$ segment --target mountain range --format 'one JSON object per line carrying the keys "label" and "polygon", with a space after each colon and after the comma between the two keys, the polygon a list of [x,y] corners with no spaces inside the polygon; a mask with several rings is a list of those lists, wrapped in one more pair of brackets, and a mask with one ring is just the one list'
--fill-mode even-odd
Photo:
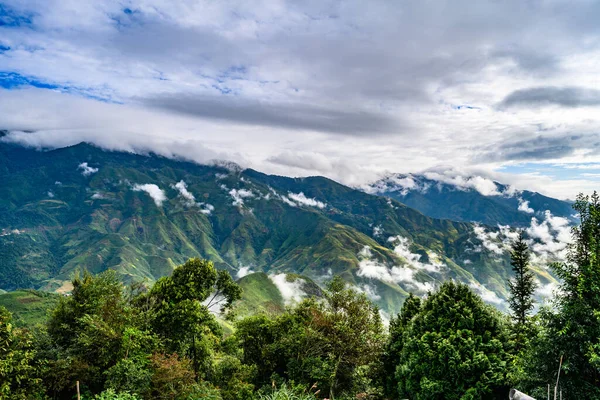
{"label": "mountain range", "polygon": [[[145,281],[152,282],[192,256],[206,258],[241,280],[273,283],[286,304],[337,275],[365,293],[387,313],[397,312],[409,292],[424,294],[448,278],[466,282],[487,301],[503,308],[511,272],[507,247],[517,233],[507,225],[528,227],[536,257],[533,268],[542,287],[552,286],[555,281],[544,265],[570,222],[570,204],[527,191],[512,197],[503,195],[485,196],[480,192],[431,183],[429,190],[396,190],[390,182],[405,179],[397,177],[376,183],[360,191],[321,177],[293,178],[265,174],[226,162],[204,165],[159,156],[107,151],[86,143],[45,152],[0,141],[0,289],[33,288],[56,292],[69,292],[69,279],[82,268],[97,273],[110,268],[116,270],[124,282]],[[265,284],[248,285],[259,299]],[[528,201],[534,213],[520,211],[518,205]],[[409,176],[420,185],[430,184],[425,177]],[[505,192],[508,187],[498,184],[498,192]]]}

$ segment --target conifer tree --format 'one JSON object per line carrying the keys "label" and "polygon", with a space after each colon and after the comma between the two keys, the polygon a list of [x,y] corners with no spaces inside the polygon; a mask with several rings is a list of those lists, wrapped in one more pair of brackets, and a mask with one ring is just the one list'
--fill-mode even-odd
{"label": "conifer tree", "polygon": [[529,314],[533,310],[534,304],[533,297],[536,287],[533,275],[529,269],[530,255],[529,248],[524,238],[522,230],[517,239],[511,246],[511,262],[512,268],[516,276],[508,282],[511,294],[509,301],[509,305],[513,313],[514,320],[519,331],[526,327]]}

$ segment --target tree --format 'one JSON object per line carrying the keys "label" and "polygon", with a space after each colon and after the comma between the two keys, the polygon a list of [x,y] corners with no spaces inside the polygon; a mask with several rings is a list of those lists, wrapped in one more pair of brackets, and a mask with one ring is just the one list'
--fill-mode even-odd
{"label": "tree", "polygon": [[40,377],[41,367],[36,360],[36,355],[32,340],[32,336],[25,330],[15,328],[12,324],[12,316],[5,308],[0,306],[0,398],[10,400],[21,400],[41,398],[43,391]]}
{"label": "tree", "polygon": [[255,316],[242,320],[237,324],[236,337],[243,352],[242,359],[245,364],[254,365],[257,369],[255,384],[259,387],[270,382],[271,377],[276,376],[309,386],[315,384],[323,395],[332,398],[337,395],[366,390],[373,377],[373,365],[379,362],[382,353],[384,336],[379,310],[365,296],[346,286],[342,278],[336,277],[329,283],[323,299],[307,298],[284,315],[273,318],[265,316]]}
{"label": "tree", "polygon": [[342,390],[355,389],[351,386],[356,385],[356,371],[361,366],[368,366],[378,360],[382,353],[383,341],[383,327],[378,309],[363,295],[347,287],[341,277],[337,276],[328,285],[325,293],[325,303],[319,303],[312,301],[302,302],[295,312],[304,316],[309,323],[308,344],[313,337],[323,344],[324,353],[320,356],[326,359],[330,372],[328,386],[329,397],[333,399],[338,389]]}
{"label": "tree", "polygon": [[509,305],[513,313],[517,335],[517,342],[521,347],[524,339],[523,335],[528,324],[528,318],[534,306],[533,295],[537,286],[534,281],[534,276],[529,270],[530,253],[522,231],[521,231],[516,241],[511,246],[511,264],[515,275],[514,279],[509,280],[508,284],[510,291]]}
{"label": "tree", "polygon": [[408,298],[404,301],[400,314],[390,320],[388,341],[387,341],[383,357],[382,380],[385,394],[390,398],[396,397],[398,390],[398,384],[395,373],[399,363],[404,343],[404,335],[413,317],[419,313],[421,306],[421,299],[410,293]]}
{"label": "tree", "polygon": [[211,366],[211,353],[222,334],[222,330],[211,310],[218,307],[223,314],[232,307],[233,302],[241,298],[241,289],[233,280],[227,271],[217,271],[212,262],[194,258],[175,268],[172,276],[160,278],[147,295],[140,298],[137,302],[142,303],[146,302],[146,296],[150,298],[152,306],[150,315],[152,327],[162,338],[171,352],[188,355],[192,358],[194,371],[198,378],[207,374]]}
{"label": "tree", "polygon": [[552,309],[543,309],[540,314],[542,324],[545,328],[534,341],[526,375],[526,384],[533,389],[555,381],[560,357],[564,358],[560,381],[561,388],[566,398],[600,398],[600,198],[595,191],[591,196],[579,195],[573,207],[578,213],[580,224],[572,229],[573,243],[569,246],[566,262],[554,264],[552,268],[560,280],[561,284]]}
{"label": "tree", "polygon": [[427,399],[490,399],[505,388],[507,362],[509,357],[505,348],[507,341],[507,332],[496,310],[486,304],[465,285],[452,282],[446,282],[426,299],[419,311],[408,324],[396,373],[399,396],[422,400]]}
{"label": "tree", "polygon": [[128,307],[123,295],[123,286],[114,271],[110,270],[94,276],[86,272],[81,276],[77,276],[72,280],[73,288],[70,296],[62,297],[58,305],[52,312],[47,327],[52,353],[47,351],[49,359],[49,375],[44,379],[56,396],[61,396],[71,391],[76,380],[80,380],[83,390],[89,390],[93,393],[98,393],[103,389],[106,378],[104,372],[114,366],[121,357],[122,336],[133,310]]}

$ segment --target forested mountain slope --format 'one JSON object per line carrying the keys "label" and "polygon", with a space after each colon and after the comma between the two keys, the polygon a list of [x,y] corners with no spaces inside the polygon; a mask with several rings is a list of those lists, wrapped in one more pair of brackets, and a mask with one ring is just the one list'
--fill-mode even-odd
{"label": "forested mountain slope", "polygon": [[[94,273],[110,268],[115,269],[125,282],[145,280],[150,282],[171,272],[173,267],[192,257],[206,258],[234,274],[262,271],[272,276],[284,271],[301,274],[321,283],[337,274],[363,290],[385,310],[395,312],[409,292],[424,293],[442,281],[452,278],[468,283],[498,306],[506,295],[510,266],[505,248],[512,233],[506,230],[428,217],[402,203],[347,187],[322,177],[294,178],[267,175],[224,163],[207,166],[155,156],[106,151],[85,143],[49,151],[40,151],[0,142],[0,289],[41,288],[60,292],[69,290],[68,280],[76,271],[84,268]],[[545,269],[540,267],[536,271],[543,284],[553,281]]]}

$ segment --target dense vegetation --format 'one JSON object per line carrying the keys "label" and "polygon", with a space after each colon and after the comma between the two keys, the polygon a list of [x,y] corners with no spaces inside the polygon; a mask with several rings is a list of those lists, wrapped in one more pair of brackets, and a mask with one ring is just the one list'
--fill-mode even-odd
{"label": "dense vegetation", "polygon": [[[364,294],[356,291],[339,277],[333,278],[318,298],[310,297],[280,313],[235,317],[235,305],[242,295],[241,290],[226,271],[218,271],[209,260],[191,259],[151,286],[131,285],[125,291],[114,270],[74,277],[72,295],[61,297],[45,324],[29,329],[14,326],[10,313],[0,306],[0,399],[73,399],[77,380],[84,399],[283,399],[347,398],[474,399],[505,399],[511,386],[539,397],[545,396],[548,384],[555,385],[561,359],[559,388],[566,399],[600,399],[600,207],[600,199],[596,193],[590,197],[580,196],[574,206],[582,223],[573,230],[573,241],[566,262],[550,266],[561,279],[561,288],[556,292],[553,305],[531,316],[532,287],[527,270],[528,250],[521,239],[513,244],[513,264],[516,273],[510,285],[512,313],[508,316],[485,304],[466,284],[447,282],[423,299],[410,295],[386,332],[377,307]],[[233,332],[227,336],[212,309],[235,326]]]}

